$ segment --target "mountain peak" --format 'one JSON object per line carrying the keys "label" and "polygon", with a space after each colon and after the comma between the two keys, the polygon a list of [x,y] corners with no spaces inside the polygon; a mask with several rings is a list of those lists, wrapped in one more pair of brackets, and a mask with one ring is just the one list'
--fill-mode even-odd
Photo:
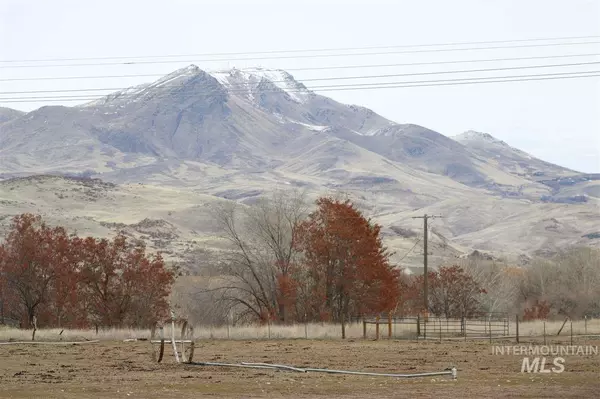
{"label": "mountain peak", "polygon": [[156,96],[159,92],[163,95],[174,90],[178,90],[190,83],[199,84],[206,87],[213,92],[222,90],[215,79],[196,65],[192,64],[186,67],[178,69],[170,73],[151,83],[143,84],[131,87],[112,93],[97,100],[82,105],[85,106],[108,105],[134,102]]}
{"label": "mountain peak", "polygon": [[508,144],[503,141],[496,138],[488,133],[475,131],[473,130],[469,130],[453,137],[452,138],[462,143],[467,142],[484,142],[508,146]]}
{"label": "mountain peak", "polygon": [[260,85],[265,82],[286,93],[295,102],[302,104],[306,103],[313,94],[310,90],[309,90],[301,83],[295,80],[293,76],[284,70],[278,69],[271,69],[258,67],[240,69],[234,68],[227,70],[221,70],[209,73],[223,85],[229,89],[235,88],[238,91],[245,88],[248,92],[246,96],[253,97],[252,92],[258,90]]}

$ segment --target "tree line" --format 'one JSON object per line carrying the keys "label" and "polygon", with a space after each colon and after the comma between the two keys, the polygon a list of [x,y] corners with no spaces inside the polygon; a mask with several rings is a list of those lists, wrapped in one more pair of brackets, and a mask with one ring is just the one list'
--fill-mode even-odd
{"label": "tree line", "polygon": [[[311,204],[303,194],[293,191],[278,191],[249,205],[229,203],[214,208],[214,221],[227,245],[203,272],[206,278],[186,285],[186,275],[176,280],[177,270],[167,266],[159,253],[149,254],[142,242],[130,241],[122,233],[110,240],[69,234],[64,227],[50,227],[37,215],[25,214],[15,217],[0,249],[0,324],[6,319],[18,320],[22,326],[29,326],[35,315],[39,325],[67,327],[114,326],[147,327],[167,317],[170,309],[177,306],[194,322],[214,325],[234,322],[247,323],[346,322],[358,317],[392,313],[397,316],[415,316],[423,311],[423,276],[403,273],[402,265],[393,264],[393,253],[383,243],[380,225],[367,218],[357,206],[347,199],[321,197]],[[518,313],[526,319],[558,317],[600,316],[600,250],[589,248],[573,248],[551,259],[537,260],[525,267],[473,257],[457,259],[429,273],[428,313],[442,317],[475,317],[494,312]]]}
{"label": "tree line", "polygon": [[[402,265],[393,264],[393,254],[382,243],[381,226],[368,219],[351,201],[326,197],[319,198],[312,209],[299,192],[276,192],[269,200],[264,198],[250,205],[228,204],[215,209],[216,220],[225,238],[232,246],[220,256],[221,260],[213,269],[203,288],[195,291],[197,301],[213,304],[199,311],[198,318],[213,324],[229,322],[228,315],[235,314],[238,321],[311,322],[331,321],[340,322],[353,318],[390,312],[398,316],[416,315],[423,312],[423,276],[403,273]],[[550,259],[535,259],[530,265],[518,267],[504,261],[490,260],[475,256],[451,261],[428,274],[429,292],[427,313],[443,317],[476,317],[499,312],[518,314],[526,319],[560,317],[600,316],[600,250],[575,247],[560,253]]]}
{"label": "tree line", "polygon": [[124,235],[119,234],[111,240],[90,237],[82,238],[68,233],[64,227],[52,227],[47,225],[40,216],[27,213],[14,217],[7,236],[0,247],[0,323],[10,319],[25,327],[31,326],[35,317],[38,325],[46,327],[88,327],[92,326],[115,327],[129,326],[146,327],[166,316],[168,309],[168,296],[175,278],[175,271],[167,268],[160,254],[148,255],[142,242],[129,242]]}
{"label": "tree line", "polygon": [[214,294],[208,300],[224,303],[229,312],[232,308],[239,320],[267,322],[327,321],[338,322],[348,320],[351,315],[390,311],[395,307],[400,293],[400,272],[390,261],[390,252],[383,246],[380,234],[381,227],[365,218],[351,202],[324,197],[315,201],[316,208],[311,213],[302,196],[292,196],[279,192],[270,201],[262,200],[247,208],[238,204],[228,204],[215,211],[224,238],[231,244],[230,250],[224,253],[215,271],[216,286],[203,291]]}

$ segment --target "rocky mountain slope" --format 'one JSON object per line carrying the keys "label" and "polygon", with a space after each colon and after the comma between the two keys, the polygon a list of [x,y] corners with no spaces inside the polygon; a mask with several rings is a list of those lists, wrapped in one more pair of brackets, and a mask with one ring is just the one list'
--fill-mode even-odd
{"label": "rocky mountain slope", "polygon": [[13,109],[2,107],[0,107],[0,124],[4,123],[17,118],[25,114],[24,112],[18,111]]}
{"label": "rocky mountain slope", "polygon": [[[541,161],[484,133],[468,132],[453,139],[421,126],[395,123],[363,107],[342,104],[311,91],[286,72],[261,69],[235,70],[207,73],[192,65],[168,75],[152,83],[130,88],[76,107],[48,106],[25,114],[0,108],[0,179],[0,213],[5,227],[9,216],[24,211],[40,211],[55,220],[103,236],[124,228],[140,238],[152,231],[160,237],[150,244],[169,251],[173,259],[193,263],[188,255],[218,248],[205,206],[216,201],[232,200],[248,202],[277,188],[301,188],[313,195],[343,191],[360,203],[367,213],[385,226],[386,242],[401,255],[415,247],[402,263],[420,264],[419,244],[415,244],[422,231],[414,215],[439,212],[446,217],[432,224],[433,259],[442,262],[474,249],[515,257],[549,253],[569,244],[598,245],[600,240],[594,237],[600,223],[600,179]],[[48,174],[98,178],[102,181],[52,177],[25,177]]]}

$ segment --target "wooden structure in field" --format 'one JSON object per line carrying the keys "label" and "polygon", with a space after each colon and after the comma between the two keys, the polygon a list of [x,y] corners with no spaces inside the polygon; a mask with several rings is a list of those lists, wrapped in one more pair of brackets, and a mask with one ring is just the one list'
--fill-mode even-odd
{"label": "wooden structure in field", "polygon": [[[194,340],[194,332],[193,328],[186,319],[180,318],[175,318],[174,313],[171,311],[171,318],[163,322],[156,323],[151,330],[151,334],[150,343],[152,347],[152,359],[159,363],[163,360],[165,349],[165,344],[170,341],[175,359],[177,363],[191,363],[193,359],[195,345]],[[164,324],[170,324],[171,329],[170,339],[165,338],[164,329]],[[180,333],[180,338],[176,340],[176,328]]]}

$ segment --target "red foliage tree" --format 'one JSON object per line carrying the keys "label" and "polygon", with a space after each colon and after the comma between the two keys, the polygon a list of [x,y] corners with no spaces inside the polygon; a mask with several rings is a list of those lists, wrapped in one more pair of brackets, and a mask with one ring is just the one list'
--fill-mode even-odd
{"label": "red foliage tree", "polygon": [[389,262],[390,254],[382,244],[379,226],[370,222],[348,201],[340,201],[329,198],[320,198],[316,203],[318,208],[295,230],[295,248],[303,253],[306,272],[304,283],[309,285],[310,301],[306,305],[306,311],[312,319],[331,319],[335,321],[348,320],[351,315],[378,313],[391,310],[396,306],[399,294],[399,272]]}
{"label": "red foliage tree", "polygon": [[277,268],[276,278],[277,296],[276,298],[278,306],[280,320],[285,321],[297,319],[296,310],[295,312],[298,296],[298,282],[294,277],[297,268],[288,264],[284,271],[281,267]]}
{"label": "red foliage tree", "polygon": [[41,305],[40,313],[44,314],[39,318],[42,325],[54,325],[58,327],[66,326],[84,326],[86,323],[86,317],[85,310],[82,306],[81,296],[78,288],[80,280],[79,267],[80,256],[79,239],[76,237],[68,237],[65,235],[59,235],[54,241],[51,251],[55,259],[54,266],[54,278],[51,282],[47,299]]}
{"label": "red foliage tree", "polygon": [[53,284],[61,274],[69,257],[69,238],[65,230],[60,227],[50,228],[42,221],[41,217],[30,214],[24,214],[14,218],[9,234],[0,250],[0,272],[4,286],[3,291],[7,298],[11,298],[16,301],[9,304],[14,318],[18,318],[24,325],[29,326],[32,322],[38,308],[46,303]]}
{"label": "red foliage tree", "polygon": [[547,301],[543,300],[536,299],[534,303],[529,307],[524,309],[523,314],[523,321],[538,320],[546,320],[550,314],[551,306]]}
{"label": "red foliage tree", "polygon": [[64,227],[48,227],[38,215],[24,214],[15,217],[5,241],[0,247],[0,309],[2,318],[18,319],[23,326],[29,326],[35,316],[40,326],[82,327],[91,323],[104,326],[131,325],[149,325],[158,318],[166,316],[168,308],[167,298],[174,280],[174,272],[167,269],[160,255],[147,256],[144,245],[129,245],[124,237],[119,235],[112,241],[90,238],[82,239],[68,235]]}
{"label": "red foliage tree", "polygon": [[145,246],[138,242],[132,249],[123,235],[118,235],[111,241],[104,239],[99,240],[89,237],[82,242],[81,271],[82,288],[88,301],[88,313],[93,323],[105,326],[139,325],[148,325],[167,315],[168,309],[167,297],[174,280],[173,272],[166,269],[161,256],[148,257],[145,252]]}

